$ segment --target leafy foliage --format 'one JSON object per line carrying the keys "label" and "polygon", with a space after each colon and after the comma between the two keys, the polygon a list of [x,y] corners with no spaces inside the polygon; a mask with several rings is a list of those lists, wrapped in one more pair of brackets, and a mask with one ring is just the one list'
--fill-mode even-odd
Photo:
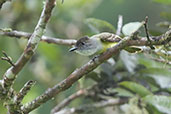
{"label": "leafy foliage", "polygon": [[146,103],[151,105],[155,107],[159,112],[163,113],[170,114],[171,110],[171,97],[167,96],[157,95],[149,95],[143,98],[143,99]]}
{"label": "leafy foliage", "polygon": [[157,84],[162,88],[171,88],[171,82],[170,84],[171,80],[171,74],[170,76],[171,72],[171,71],[167,70],[168,69],[154,68],[150,68],[148,69],[144,69],[139,71],[140,75],[140,76],[149,77],[153,79],[154,79],[155,83]]}
{"label": "leafy foliage", "polygon": [[94,33],[109,32],[114,33],[115,32],[115,28],[113,27],[114,26],[109,23],[103,20],[93,18],[89,18],[85,20],[87,21],[86,22],[90,28]]}
{"label": "leafy foliage", "polygon": [[121,110],[126,114],[149,114],[146,108],[144,107],[147,105],[140,101],[141,100],[137,97],[132,97],[127,104],[125,104],[121,106]]}
{"label": "leafy foliage", "polygon": [[123,62],[124,65],[129,72],[133,74],[134,72],[135,74],[135,70],[137,66],[138,62],[137,57],[136,59],[136,55],[131,54],[125,51],[123,51],[120,53],[120,57]]}
{"label": "leafy foliage", "polygon": [[150,91],[141,85],[134,82],[124,81],[119,84],[119,85],[131,90],[131,91],[136,93],[137,94],[142,97],[146,96],[153,93],[150,92]]}
{"label": "leafy foliage", "polygon": [[143,24],[142,22],[131,22],[129,23],[124,25],[122,29],[122,31],[125,36],[129,36],[140,28]]}

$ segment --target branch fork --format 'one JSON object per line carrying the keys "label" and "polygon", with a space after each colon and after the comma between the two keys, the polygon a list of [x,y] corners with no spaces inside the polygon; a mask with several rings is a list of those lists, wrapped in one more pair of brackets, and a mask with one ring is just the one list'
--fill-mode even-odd
{"label": "branch fork", "polygon": [[12,58],[11,57],[7,55],[5,51],[2,51],[2,52],[4,56],[5,57],[1,57],[1,59],[8,62],[11,66],[15,67],[15,65],[12,61]]}

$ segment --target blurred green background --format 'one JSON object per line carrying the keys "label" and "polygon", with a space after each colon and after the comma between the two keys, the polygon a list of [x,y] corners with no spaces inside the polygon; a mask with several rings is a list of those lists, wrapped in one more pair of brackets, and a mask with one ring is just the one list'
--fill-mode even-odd
{"label": "blurred green background", "polygon": [[[167,20],[171,19],[171,9],[170,4],[165,3],[161,4],[158,2],[153,2],[159,0],[64,0],[63,4],[58,0],[55,8],[54,8],[52,16],[48,24],[45,35],[58,38],[69,39],[77,39],[85,35],[93,35],[93,33],[90,29],[85,22],[85,18],[95,18],[104,20],[112,24],[116,28],[118,17],[118,15],[123,15],[123,23],[125,24],[129,22],[140,21],[144,20],[145,16],[149,16],[149,27],[151,32],[155,34],[160,33],[167,30],[162,28],[156,27],[156,23]],[[22,86],[29,80],[36,80],[36,84],[24,99],[23,103],[25,103],[32,100],[44,92],[47,88],[51,87],[67,77],[75,68],[78,68],[87,62],[89,58],[78,55],[74,53],[69,53],[68,50],[70,47],[45,43],[41,42],[40,43],[36,52],[36,53],[31,60],[18,75],[18,77],[14,85],[15,90],[19,91]],[[8,2],[4,4],[0,12],[0,28],[11,28],[14,30],[23,31],[32,33],[38,21],[41,12],[43,7],[43,0],[12,0],[12,2]],[[17,60],[23,51],[26,44],[28,40],[12,38],[4,36],[0,36],[0,56],[2,56],[2,50],[6,51],[9,56],[11,56],[14,62]],[[70,88],[66,91],[59,94],[54,99],[49,101],[43,105],[39,108],[30,113],[32,114],[48,114],[53,107],[62,100],[68,96],[75,92],[79,89],[77,82]],[[146,64],[148,66],[162,68],[169,68],[169,66],[159,63],[157,63],[147,58],[145,58],[142,54],[140,58],[142,64]],[[1,79],[5,72],[10,66],[7,62],[0,60],[0,73]],[[79,106],[80,103],[84,103],[89,101],[82,100],[78,100],[69,106]],[[4,114],[6,111],[1,102],[0,103],[0,113]],[[87,83],[92,85],[93,83],[90,79]]]}

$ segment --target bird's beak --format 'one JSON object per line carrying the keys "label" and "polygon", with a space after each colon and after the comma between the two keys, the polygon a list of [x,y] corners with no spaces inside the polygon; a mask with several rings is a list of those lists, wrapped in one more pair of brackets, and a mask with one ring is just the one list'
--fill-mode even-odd
{"label": "bird's beak", "polygon": [[70,48],[69,51],[70,52],[77,50],[77,47],[72,47],[74,48]]}

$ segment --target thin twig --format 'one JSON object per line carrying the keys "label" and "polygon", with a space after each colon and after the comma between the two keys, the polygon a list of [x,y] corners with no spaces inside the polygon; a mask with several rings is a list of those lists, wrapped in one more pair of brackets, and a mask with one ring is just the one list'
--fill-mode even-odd
{"label": "thin twig", "polygon": [[70,114],[81,113],[85,112],[83,113],[87,113],[91,111],[96,110],[100,108],[110,107],[114,107],[114,106],[123,104],[129,101],[127,100],[129,99],[124,98],[122,99],[117,98],[119,99],[111,99],[104,101],[99,102],[92,104],[87,104],[74,108],[67,108],[55,113],[52,114]]}
{"label": "thin twig", "polygon": [[154,46],[153,47],[149,36],[148,23],[148,16],[146,16],[145,19],[144,25],[146,36],[150,44],[150,48],[153,49],[155,49]]}
{"label": "thin twig", "polygon": [[[110,97],[108,95],[110,94],[111,95],[109,92],[108,92],[109,94],[106,94],[104,92],[106,89],[106,87],[102,87],[103,84],[104,86],[104,82],[100,83],[94,85],[90,87],[85,89],[81,89],[75,93],[66,98],[62,101],[56,106],[51,110],[51,112],[52,114],[56,112],[58,112],[63,108],[65,107],[70,103],[76,99],[80,97],[84,96],[85,99],[85,97],[90,98],[97,101],[104,100],[108,100],[104,97],[107,96],[109,97],[106,97],[108,98]],[[114,94],[111,96],[114,97]],[[108,83],[110,83],[109,81]]]}
{"label": "thin twig", "polygon": [[7,61],[11,66],[15,67],[15,65],[12,61],[11,57],[8,56],[5,51],[2,51],[2,52],[5,57],[1,57],[1,59]]}
{"label": "thin twig", "polygon": [[[171,56],[171,54],[167,53],[164,51],[163,52],[163,47],[159,47],[161,48],[154,50],[149,49],[151,48],[144,47],[142,52],[143,52],[145,56],[157,62],[163,63],[166,64],[171,65],[171,63],[167,58],[167,57],[170,58]],[[150,54],[156,55],[155,56],[155,57],[151,55]]]}
{"label": "thin twig", "polygon": [[87,94],[88,93],[86,89],[82,89],[78,91],[65,99],[61,102],[59,103],[61,104],[59,104],[52,109],[51,112],[52,114],[59,111],[66,106],[72,101],[79,97],[80,97]]}
{"label": "thin twig", "polygon": [[122,28],[123,24],[123,16],[121,15],[119,15],[118,18],[117,28],[116,35],[120,35],[121,33]]}
{"label": "thin twig", "polygon": [[150,57],[152,60],[166,64],[171,65],[171,62],[167,60],[157,58],[151,57]]}
{"label": "thin twig", "polygon": [[146,54],[145,53],[146,57],[147,57],[157,62],[159,62],[165,64],[171,65],[171,62],[168,60],[163,59],[154,57]]}

